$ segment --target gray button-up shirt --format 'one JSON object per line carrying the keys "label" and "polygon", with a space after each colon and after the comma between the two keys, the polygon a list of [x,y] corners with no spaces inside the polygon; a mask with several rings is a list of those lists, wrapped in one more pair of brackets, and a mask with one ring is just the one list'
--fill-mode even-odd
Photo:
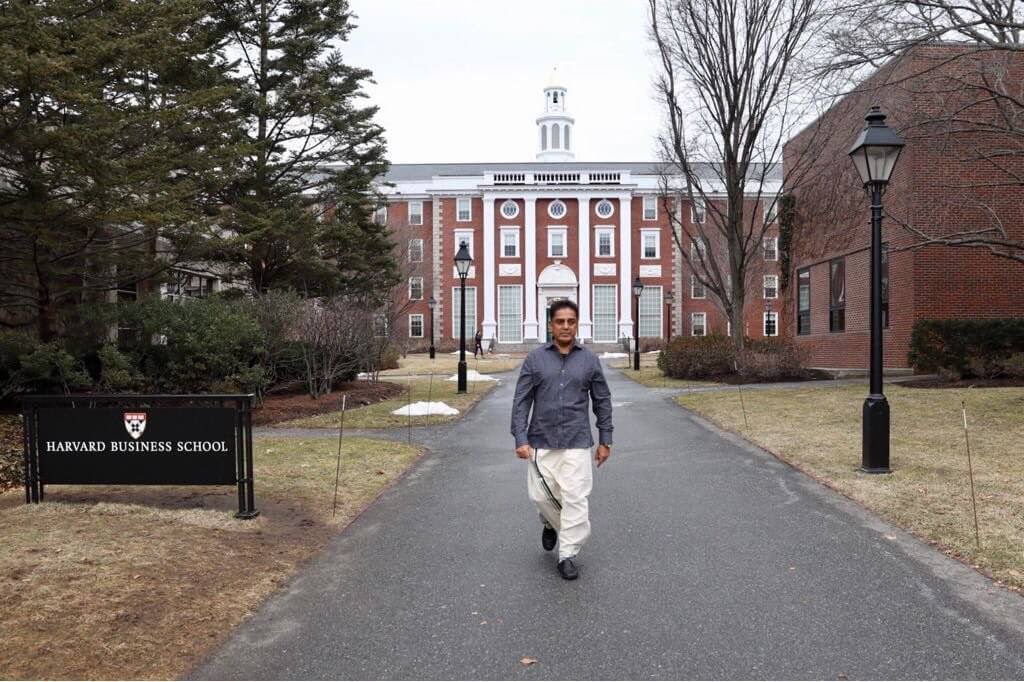
{"label": "gray button-up shirt", "polygon": [[517,448],[525,444],[544,449],[588,448],[594,445],[588,415],[588,402],[592,399],[601,444],[612,445],[612,413],[611,396],[599,359],[590,351],[576,342],[568,353],[563,355],[553,342],[529,352],[523,363],[516,387],[511,420],[511,430]]}

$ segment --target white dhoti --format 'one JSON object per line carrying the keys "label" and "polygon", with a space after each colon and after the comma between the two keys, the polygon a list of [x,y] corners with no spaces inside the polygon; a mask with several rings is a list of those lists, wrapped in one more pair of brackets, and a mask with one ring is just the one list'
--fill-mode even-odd
{"label": "white dhoti", "polygon": [[588,498],[592,488],[593,474],[590,448],[574,448],[570,449],[535,449],[535,460],[552,494],[562,506],[560,511],[548,494],[532,462],[528,467],[528,488],[529,496],[537,506],[544,521],[558,532],[559,542],[559,560],[576,556],[590,533]]}

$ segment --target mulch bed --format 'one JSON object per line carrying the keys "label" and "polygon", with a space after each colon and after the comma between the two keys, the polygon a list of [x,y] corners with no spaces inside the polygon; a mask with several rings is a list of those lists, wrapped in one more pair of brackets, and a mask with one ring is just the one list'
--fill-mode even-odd
{"label": "mulch bed", "polygon": [[261,407],[253,412],[253,424],[259,426],[272,424],[298,418],[333,412],[341,410],[343,396],[347,395],[346,409],[374,404],[402,395],[406,390],[404,386],[387,382],[352,381],[338,384],[332,393],[315,400],[306,393],[293,393],[268,396]]}
{"label": "mulch bed", "polygon": [[947,380],[939,378],[902,382],[901,386],[909,388],[948,389],[961,389],[973,387],[982,388],[1017,387],[1024,386],[1024,377],[1005,377],[988,379],[976,378],[956,380]]}
{"label": "mulch bed", "polygon": [[701,380],[709,380],[731,385],[742,385],[762,383],[776,383],[809,381],[831,379],[832,377],[825,372],[814,370],[808,370],[808,374],[804,376],[786,377],[781,377],[770,379],[756,379],[746,375],[737,374],[733,374],[711,377]]}

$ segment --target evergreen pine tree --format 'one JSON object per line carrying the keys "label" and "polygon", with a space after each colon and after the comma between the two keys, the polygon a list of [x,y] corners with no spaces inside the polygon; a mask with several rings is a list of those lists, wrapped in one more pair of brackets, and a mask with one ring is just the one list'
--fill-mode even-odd
{"label": "evergreen pine tree", "polygon": [[397,267],[387,229],[373,221],[374,211],[379,200],[372,181],[387,170],[383,129],[372,121],[377,107],[360,105],[371,72],[345,64],[338,48],[354,27],[347,0],[290,0],[284,3],[265,0],[216,0],[219,19],[232,43],[230,50],[238,56],[236,108],[252,151],[242,162],[238,179],[224,195],[226,229],[219,253],[244,265],[257,292],[289,286],[312,296],[342,293],[378,299],[397,281]]}
{"label": "evergreen pine tree", "polygon": [[0,320],[9,325],[33,323],[44,341],[59,333],[61,314],[75,312],[76,304],[151,277],[173,264],[172,252],[183,259],[209,236],[220,186],[231,173],[231,159],[238,155],[231,106],[233,87],[226,78],[228,63],[221,57],[216,29],[205,0],[12,0],[0,12],[0,210]]}

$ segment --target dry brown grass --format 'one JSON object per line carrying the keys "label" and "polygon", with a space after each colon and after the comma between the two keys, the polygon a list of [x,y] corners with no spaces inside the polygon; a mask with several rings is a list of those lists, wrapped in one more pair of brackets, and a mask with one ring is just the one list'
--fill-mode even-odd
{"label": "dry brown grass", "polygon": [[632,370],[632,365],[622,369],[622,375],[633,381],[652,388],[672,388],[685,389],[720,385],[714,381],[677,379],[665,376],[657,367],[652,364],[645,365],[642,358],[640,371]]}
{"label": "dry brown grass", "polygon": [[[457,394],[457,382],[447,380],[449,374],[433,376],[432,382],[428,377],[388,377],[389,382],[400,383],[411,388],[411,402],[443,402],[459,411],[459,415],[428,415],[411,417],[413,427],[446,423],[460,419],[466,411],[496,386],[495,381],[468,382],[466,394]],[[399,397],[363,407],[347,410],[345,414],[345,428],[365,429],[406,427],[409,423],[409,416],[392,415],[393,411],[410,403],[409,393],[405,393]],[[339,428],[341,412],[332,412],[278,423],[273,426],[284,428]]]}
{"label": "dry brown grass", "polygon": [[[749,439],[897,524],[1018,590],[1024,588],[1024,443],[1024,388],[927,389],[886,386],[891,409],[891,475],[869,475],[858,472],[861,456],[861,408],[866,391],[864,386],[809,387],[743,391],[749,425],[745,428],[738,393],[734,390],[677,397],[678,403]],[[966,400],[982,547],[976,547],[960,400]]]}
{"label": "dry brown grass", "polygon": [[417,458],[418,448],[379,440],[351,438],[343,445],[338,514],[330,516],[338,442],[328,439],[308,440],[256,439],[256,501],[262,515],[253,521],[234,520],[235,491],[219,487],[51,487],[43,505],[24,505],[21,491],[0,495],[0,625],[4,647],[0,663],[0,678],[52,679],[173,678],[182,675],[218,644],[242,619]]}
{"label": "dry brown grass", "polygon": [[[428,375],[432,372],[437,375],[451,376],[457,372],[458,355],[438,351],[434,360],[429,360],[429,355],[425,353],[411,354],[404,358],[399,358],[400,368],[381,372],[381,377],[389,377],[413,374],[418,375]],[[483,374],[504,372],[516,369],[525,357],[526,353],[500,354],[490,354],[474,359],[471,352],[467,349],[467,367]]]}

